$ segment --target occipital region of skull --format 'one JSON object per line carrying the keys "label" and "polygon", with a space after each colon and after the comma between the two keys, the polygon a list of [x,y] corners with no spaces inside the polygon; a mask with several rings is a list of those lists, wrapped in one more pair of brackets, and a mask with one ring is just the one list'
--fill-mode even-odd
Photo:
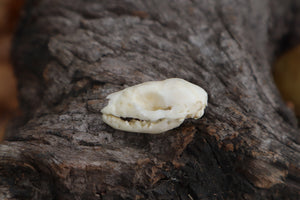
{"label": "occipital region of skull", "polygon": [[161,133],[180,126],[186,118],[191,118],[198,119],[204,114],[204,110],[207,104],[207,94],[204,89],[196,85],[182,79],[176,78],[171,78],[161,81],[152,81],[139,84],[111,94],[106,97],[109,99],[108,105],[101,110],[102,114],[102,118],[105,123],[114,128],[125,131],[132,132],[149,133],[154,134]]}

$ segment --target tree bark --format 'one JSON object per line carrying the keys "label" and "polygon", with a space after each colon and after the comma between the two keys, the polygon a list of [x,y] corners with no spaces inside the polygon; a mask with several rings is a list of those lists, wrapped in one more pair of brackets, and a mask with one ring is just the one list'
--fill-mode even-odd
{"label": "tree bark", "polygon": [[[235,0],[214,1],[204,0],[185,1],[175,0],[164,1],[160,0],[138,1],[98,0],[28,0],[14,42],[13,55],[16,73],[19,81],[20,100],[22,105],[22,116],[15,120],[10,129],[7,141],[0,145],[0,199],[188,199],[300,199],[300,137],[295,116],[284,104],[274,84],[271,74],[271,62],[282,47],[282,41],[295,29],[290,25],[298,23],[300,9],[296,1],[268,0],[264,1],[256,0],[249,1]],[[124,132],[112,129],[102,122],[100,110],[107,104],[105,97],[110,93],[141,82],[165,79],[177,76],[203,87],[209,93],[209,103],[204,116],[199,120],[187,120],[179,128],[157,135]],[[293,39],[297,36],[293,31]]]}

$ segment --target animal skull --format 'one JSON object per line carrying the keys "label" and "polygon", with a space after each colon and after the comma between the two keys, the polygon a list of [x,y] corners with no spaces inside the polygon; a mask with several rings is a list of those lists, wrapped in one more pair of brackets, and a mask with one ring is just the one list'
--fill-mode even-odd
{"label": "animal skull", "polygon": [[103,121],[113,128],[129,132],[152,133],[152,134],[161,133],[177,127],[187,118],[191,118],[198,119],[204,114],[204,110],[207,104],[207,93],[200,87],[196,85],[179,78],[172,78],[161,81],[153,81],[142,83],[111,94],[106,97],[109,99],[108,105],[101,110]]}

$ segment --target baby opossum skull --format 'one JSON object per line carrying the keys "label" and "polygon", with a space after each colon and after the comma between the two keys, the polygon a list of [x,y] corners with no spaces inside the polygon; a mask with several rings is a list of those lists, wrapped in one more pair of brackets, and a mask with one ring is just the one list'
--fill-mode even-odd
{"label": "baby opossum skull", "polygon": [[200,87],[196,85],[179,78],[172,78],[161,81],[153,81],[142,83],[111,94],[106,97],[109,99],[108,105],[101,110],[103,119],[103,121],[113,128],[125,131],[132,132],[148,133],[155,134],[164,132],[177,127],[187,118],[191,118],[198,119],[204,114],[204,110],[207,104],[207,93]]}

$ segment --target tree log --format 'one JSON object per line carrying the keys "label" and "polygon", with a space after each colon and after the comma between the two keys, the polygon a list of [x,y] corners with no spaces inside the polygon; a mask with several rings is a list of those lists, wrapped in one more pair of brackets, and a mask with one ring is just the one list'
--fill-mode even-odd
{"label": "tree log", "polygon": [[[297,39],[297,30],[290,25],[299,23],[299,4],[295,1],[268,0],[262,1],[225,0],[221,1],[197,0],[192,1],[170,0],[166,1],[158,0],[137,1],[103,0],[28,0],[21,21],[15,36],[13,54],[15,69],[18,78],[22,115],[9,127],[7,140],[0,145],[0,199],[179,199],[300,199],[300,138],[296,118],[283,102],[274,84],[271,74],[271,65],[274,57],[283,48],[282,43],[290,35]],[[179,77],[203,87],[209,94],[209,102],[204,117],[199,120],[187,120],[179,128],[157,135],[131,133],[115,130],[103,123],[100,110],[107,104],[106,96],[115,91],[146,81],[167,79],[173,77]]]}

